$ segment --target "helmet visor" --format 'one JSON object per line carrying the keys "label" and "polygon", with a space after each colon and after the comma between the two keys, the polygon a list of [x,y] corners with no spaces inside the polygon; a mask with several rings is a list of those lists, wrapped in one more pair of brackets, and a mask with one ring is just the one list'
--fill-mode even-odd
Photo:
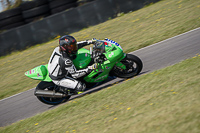
{"label": "helmet visor", "polygon": [[62,47],[66,50],[64,51],[67,51],[71,54],[75,54],[77,51],[77,44],[75,43],[73,44],[68,45],[64,44],[64,45],[60,47]]}

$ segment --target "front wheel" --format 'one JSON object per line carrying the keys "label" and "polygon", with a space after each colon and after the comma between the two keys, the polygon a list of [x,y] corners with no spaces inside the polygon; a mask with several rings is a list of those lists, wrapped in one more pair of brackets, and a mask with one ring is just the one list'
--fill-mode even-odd
{"label": "front wheel", "polygon": [[139,74],[141,71],[143,67],[143,64],[141,60],[137,56],[129,54],[127,54],[125,58],[120,61],[122,64],[126,66],[126,69],[123,69],[117,66],[114,66],[113,70],[112,71],[113,75],[121,78],[130,78]]}
{"label": "front wheel", "polygon": [[[37,96],[38,99],[42,102],[46,104],[53,105],[57,105],[66,101],[70,98],[70,96],[59,98],[47,97]],[[56,86],[53,82],[49,82],[41,81],[36,88],[36,90],[50,90],[52,91],[55,87]]]}

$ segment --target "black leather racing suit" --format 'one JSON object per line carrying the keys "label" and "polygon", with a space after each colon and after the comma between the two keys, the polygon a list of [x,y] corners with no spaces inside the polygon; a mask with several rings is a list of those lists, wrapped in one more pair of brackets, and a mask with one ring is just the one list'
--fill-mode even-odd
{"label": "black leather racing suit", "polygon": [[[85,84],[80,82],[81,81],[75,80],[78,78],[83,76],[88,73],[88,68],[80,70],[77,70],[68,54],[59,51],[59,47],[56,47],[53,52],[50,58],[48,65],[48,69],[49,75],[52,80],[56,85],[72,89],[76,89],[78,91],[83,91],[85,88]],[[87,41],[83,41],[77,43],[79,49],[87,45],[88,45],[88,43]],[[71,77],[67,76],[70,72]]]}

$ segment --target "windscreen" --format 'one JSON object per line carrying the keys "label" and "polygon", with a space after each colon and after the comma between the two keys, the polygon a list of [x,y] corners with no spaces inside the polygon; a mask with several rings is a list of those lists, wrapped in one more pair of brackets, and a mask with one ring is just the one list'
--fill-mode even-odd
{"label": "windscreen", "polygon": [[93,46],[93,49],[94,51],[102,54],[103,53],[105,53],[105,46],[104,41],[97,40]]}

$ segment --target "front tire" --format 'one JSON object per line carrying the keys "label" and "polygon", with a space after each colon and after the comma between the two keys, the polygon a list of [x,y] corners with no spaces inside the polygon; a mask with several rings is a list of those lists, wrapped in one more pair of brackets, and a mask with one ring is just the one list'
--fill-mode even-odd
{"label": "front tire", "polygon": [[121,78],[130,78],[134,76],[137,76],[141,71],[143,67],[143,64],[141,60],[137,56],[129,54],[127,54],[125,58],[120,61],[120,62],[126,66],[126,69],[123,69],[119,67],[115,66],[114,67],[112,71],[113,75]]}
{"label": "front tire", "polygon": [[[52,98],[48,97],[36,96],[40,101],[46,104],[53,105],[57,105],[61,103],[65,102],[71,97],[69,96],[61,98]],[[56,85],[52,82],[48,82],[42,81],[37,85],[36,90],[53,90]]]}

